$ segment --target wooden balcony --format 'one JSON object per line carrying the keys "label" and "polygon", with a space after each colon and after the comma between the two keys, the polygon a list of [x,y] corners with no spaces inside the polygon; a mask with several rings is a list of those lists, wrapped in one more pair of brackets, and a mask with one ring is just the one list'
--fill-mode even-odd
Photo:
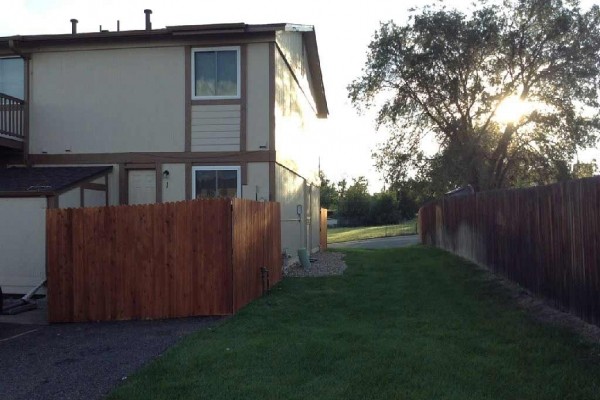
{"label": "wooden balcony", "polygon": [[0,92],[0,148],[6,148],[18,150],[23,150],[26,130],[26,105],[25,101]]}

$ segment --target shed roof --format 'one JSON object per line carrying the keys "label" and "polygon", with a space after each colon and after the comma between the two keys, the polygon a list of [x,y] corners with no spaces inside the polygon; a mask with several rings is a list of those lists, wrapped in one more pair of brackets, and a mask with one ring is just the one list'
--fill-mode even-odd
{"label": "shed roof", "polygon": [[19,194],[29,196],[42,196],[56,194],[61,192],[77,184],[105,174],[112,170],[112,166],[95,166],[91,167],[36,167],[26,168],[22,167],[4,168],[0,169],[0,197],[5,196],[14,196]]}

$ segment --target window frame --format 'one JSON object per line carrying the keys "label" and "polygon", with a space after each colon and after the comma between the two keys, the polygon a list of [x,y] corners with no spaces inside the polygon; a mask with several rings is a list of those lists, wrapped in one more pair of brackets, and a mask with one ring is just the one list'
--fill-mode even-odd
{"label": "window frame", "polygon": [[[241,98],[241,46],[226,46],[224,47],[196,47],[191,49],[191,100],[216,100],[237,99]],[[218,52],[221,51],[236,51],[236,55],[237,63],[236,67],[237,91],[236,95],[227,95],[223,96],[215,95],[208,96],[196,95],[195,54],[199,52]]]}
{"label": "window frame", "polygon": [[242,198],[242,194],[241,192],[242,188],[241,179],[241,166],[192,166],[192,199],[197,199],[196,194],[196,171],[237,171],[237,177],[236,198]]}

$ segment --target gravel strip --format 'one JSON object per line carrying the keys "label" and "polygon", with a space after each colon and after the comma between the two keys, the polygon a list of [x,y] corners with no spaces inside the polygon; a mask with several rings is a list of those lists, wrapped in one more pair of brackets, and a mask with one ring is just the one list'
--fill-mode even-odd
{"label": "gravel strip", "polygon": [[347,267],[346,263],[343,260],[344,254],[335,252],[318,252],[310,256],[310,260],[316,260],[312,262],[310,269],[304,269],[299,262],[294,263],[284,268],[284,276],[289,277],[317,277],[338,275],[342,275]]}
{"label": "gravel strip", "polygon": [[[201,317],[169,320],[59,324],[47,326],[27,326],[35,331],[0,343],[0,399],[7,400],[101,399],[130,375],[142,366],[162,353],[186,335],[214,325],[219,318],[211,317]],[[0,329],[8,329],[7,325],[1,325]]]}

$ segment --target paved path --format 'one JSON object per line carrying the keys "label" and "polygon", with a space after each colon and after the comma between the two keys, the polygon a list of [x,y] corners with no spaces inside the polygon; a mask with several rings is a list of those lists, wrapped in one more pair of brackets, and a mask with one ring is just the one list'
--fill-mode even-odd
{"label": "paved path", "polygon": [[361,240],[328,244],[328,248],[355,248],[374,249],[393,248],[409,246],[420,243],[418,235],[409,235],[407,236],[400,236]]}
{"label": "paved path", "polygon": [[152,359],[158,356],[184,336],[213,325],[218,318],[203,317],[155,321],[140,321],[43,325],[30,325],[0,324],[0,400],[70,399],[100,399],[135,371]]}

